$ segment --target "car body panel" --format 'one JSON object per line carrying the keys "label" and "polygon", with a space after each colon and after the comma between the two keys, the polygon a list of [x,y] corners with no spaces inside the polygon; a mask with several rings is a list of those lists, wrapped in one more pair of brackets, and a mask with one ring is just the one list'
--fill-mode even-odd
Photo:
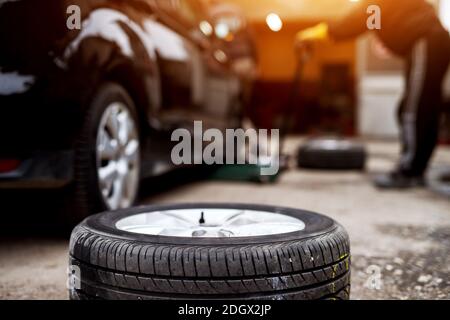
{"label": "car body panel", "polygon": [[[231,67],[232,59],[217,53],[225,53],[231,44],[218,41],[213,36],[204,35],[198,27],[200,22],[209,20],[208,12],[201,0],[182,0],[182,11],[177,5],[181,1],[139,0],[70,0],[21,0],[2,2],[0,6],[0,103],[3,123],[0,127],[0,158],[13,156],[26,161],[44,161],[40,155],[71,151],[85,112],[84,108],[100,83],[107,81],[118,82],[126,89],[137,105],[141,128],[146,138],[144,145],[154,152],[145,152],[144,157],[152,165],[145,165],[144,176],[160,173],[162,167],[170,168],[170,131],[182,127],[192,130],[193,120],[203,120],[204,126],[224,129],[230,125],[230,115],[246,84],[245,79]],[[69,30],[66,25],[68,14],[67,8],[74,5],[80,6],[83,26],[80,30]],[[195,17],[189,21],[179,16],[179,12],[188,12],[195,7]],[[0,175],[0,183],[8,179]],[[167,3],[172,3],[175,7],[168,7]],[[71,164],[66,167],[71,172]]]}

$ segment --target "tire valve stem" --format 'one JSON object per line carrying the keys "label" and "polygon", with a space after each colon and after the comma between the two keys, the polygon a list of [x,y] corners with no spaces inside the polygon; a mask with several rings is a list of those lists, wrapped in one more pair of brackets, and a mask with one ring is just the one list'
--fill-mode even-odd
{"label": "tire valve stem", "polygon": [[205,212],[201,212],[201,215],[199,220],[199,224],[201,225],[205,224],[204,213]]}

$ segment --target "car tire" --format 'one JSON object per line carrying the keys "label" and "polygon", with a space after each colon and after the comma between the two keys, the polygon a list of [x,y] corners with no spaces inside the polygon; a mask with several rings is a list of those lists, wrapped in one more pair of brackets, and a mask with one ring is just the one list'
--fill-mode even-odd
{"label": "car tire", "polygon": [[309,169],[334,170],[364,170],[366,162],[367,154],[365,147],[360,143],[345,139],[329,138],[316,138],[308,141],[301,146],[298,152],[298,167]]}
{"label": "car tire", "polygon": [[[67,221],[72,227],[91,214],[118,208],[113,208],[107,203],[106,198],[102,194],[99,177],[102,164],[98,152],[100,127],[105,119],[105,114],[110,110],[111,106],[120,106],[115,109],[121,115],[125,114],[129,116],[130,128],[134,126],[133,132],[133,136],[137,142],[136,171],[133,170],[133,177],[136,176],[137,182],[133,188],[131,198],[127,207],[133,205],[138,192],[140,173],[140,139],[138,121],[136,109],[133,101],[122,86],[116,83],[107,82],[101,85],[96,92],[87,107],[83,123],[75,144],[74,182],[66,205],[68,214]],[[125,176],[129,168],[123,170]],[[121,155],[116,155],[117,159],[119,159]],[[110,138],[111,142],[115,139]],[[119,163],[120,159],[115,162]]]}
{"label": "car tire", "polygon": [[[301,210],[263,205],[233,204],[194,204],[165,205],[142,207],[100,214],[89,217],[73,230],[70,243],[70,298],[75,300],[82,299],[165,299],[231,299],[236,300],[259,299],[263,300],[282,299],[307,300],[318,299],[350,299],[350,252],[348,235],[341,225],[326,216]],[[210,226],[206,233],[223,232],[229,236],[188,237],[184,232],[199,235],[204,227],[170,229],[172,216],[180,215],[186,221],[199,218],[206,220],[229,218],[230,213],[234,229],[228,225],[217,232],[218,224]],[[257,228],[244,224],[251,216],[254,221],[266,221]],[[156,229],[144,223],[154,224],[164,220],[163,229]],[[180,232],[185,236],[172,236],[169,232]],[[279,230],[264,234],[271,224],[276,223],[269,230]],[[237,236],[230,236],[234,232]]]}

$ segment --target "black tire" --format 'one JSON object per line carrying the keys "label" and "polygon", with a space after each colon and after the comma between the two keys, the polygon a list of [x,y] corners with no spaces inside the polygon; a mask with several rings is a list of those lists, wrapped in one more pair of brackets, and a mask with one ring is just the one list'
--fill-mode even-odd
{"label": "black tire", "polygon": [[[80,272],[70,281],[79,285],[69,291],[71,299],[262,299],[294,299],[298,300],[323,299],[349,299],[350,289],[350,253],[348,236],[343,227],[330,218],[302,210],[260,205],[232,204],[179,204],[136,208],[91,216],[74,229],[70,243],[70,268]],[[264,211],[284,214],[303,220],[307,228],[301,231],[264,236],[225,238],[186,238],[148,235],[125,232],[115,228],[116,222],[123,218],[140,213],[187,208],[223,208]]]}
{"label": "black tire", "polygon": [[74,182],[70,189],[68,198],[66,202],[66,224],[73,227],[89,215],[107,210],[109,209],[102,196],[99,187],[96,165],[96,146],[97,132],[100,120],[108,105],[114,102],[120,102],[124,104],[132,116],[139,132],[137,113],[134,102],[123,87],[116,83],[106,82],[99,87],[87,107],[83,123],[75,143]]}
{"label": "black tire", "polygon": [[298,165],[300,168],[329,170],[364,170],[367,157],[366,148],[361,144],[350,140],[330,138],[318,139],[311,139],[301,146],[298,152]]}

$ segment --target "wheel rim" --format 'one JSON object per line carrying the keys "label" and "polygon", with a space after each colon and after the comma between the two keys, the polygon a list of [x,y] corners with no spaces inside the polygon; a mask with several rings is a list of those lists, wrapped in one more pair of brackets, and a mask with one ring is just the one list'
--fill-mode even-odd
{"label": "wheel rim", "polygon": [[133,215],[119,220],[116,224],[116,228],[123,231],[142,234],[160,236],[183,237],[202,237],[209,238],[262,236],[294,232],[304,230],[306,225],[302,220],[283,214],[262,211],[231,209],[197,208],[199,209],[178,209],[158,211]]}
{"label": "wheel rim", "polygon": [[125,104],[118,102],[113,102],[105,110],[101,118],[97,134],[96,149],[97,174],[100,192],[104,202],[110,210],[126,208],[132,205],[137,193],[139,181],[140,152],[139,150],[140,144],[136,124],[129,110]]}

